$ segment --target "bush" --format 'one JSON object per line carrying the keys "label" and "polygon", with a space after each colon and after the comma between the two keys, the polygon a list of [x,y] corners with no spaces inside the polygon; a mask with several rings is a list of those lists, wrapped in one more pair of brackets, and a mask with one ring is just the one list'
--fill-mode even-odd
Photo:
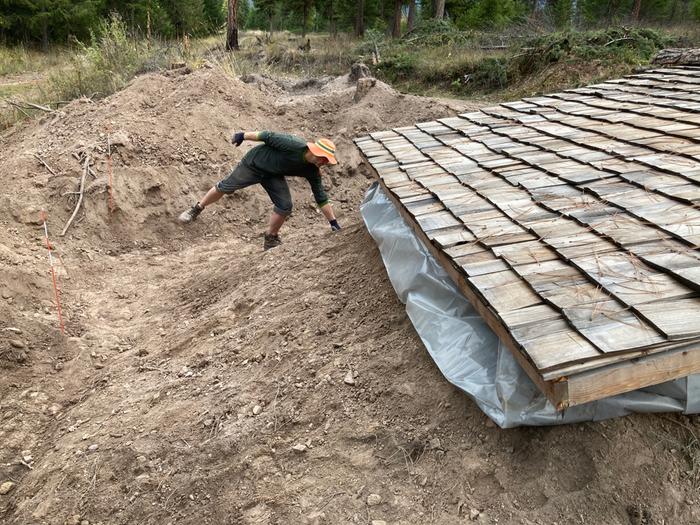
{"label": "bush", "polygon": [[402,36],[402,43],[429,47],[464,44],[470,41],[473,36],[470,32],[461,31],[455,26],[447,20],[426,19],[418,22],[413,30]]}
{"label": "bush", "polygon": [[383,76],[391,81],[397,81],[409,79],[415,75],[417,62],[415,54],[399,50],[389,55],[383,56],[381,64],[377,67],[377,71],[383,74]]}
{"label": "bush", "polygon": [[524,46],[525,51],[514,60],[514,66],[521,75],[532,74],[551,64],[565,60],[574,61],[578,60],[589,61],[593,60],[621,62],[627,64],[635,64],[648,61],[659,50],[672,44],[674,40],[657,31],[643,28],[628,29],[624,28],[609,28],[604,30],[587,32],[569,32],[553,33],[530,40]]}
{"label": "bush", "polygon": [[78,52],[73,57],[71,67],[52,75],[49,80],[51,90],[60,98],[65,100],[85,96],[106,96],[124,87],[129,80],[139,73],[160,68],[166,65],[171,51],[156,43],[131,38],[124,23],[116,13],[111,18],[100,23],[97,33],[92,32],[90,45],[78,44]]}

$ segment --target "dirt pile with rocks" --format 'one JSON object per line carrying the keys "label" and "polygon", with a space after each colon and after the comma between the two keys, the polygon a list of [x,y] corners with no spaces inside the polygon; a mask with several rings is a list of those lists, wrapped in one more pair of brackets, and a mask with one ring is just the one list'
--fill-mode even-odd
{"label": "dirt pile with rocks", "polygon": [[[214,67],[139,76],[126,89],[102,101],[78,100],[56,113],[12,129],[0,136],[2,191],[0,215],[0,522],[11,524],[237,524],[610,523],[697,523],[697,422],[690,418],[639,416],[603,423],[554,428],[498,430],[465,396],[445,382],[422,347],[388,281],[375,245],[363,227],[358,208],[371,177],[350,140],[360,134],[449,115],[468,109],[468,104],[405,96],[378,81],[360,98],[347,77],[291,83],[267,78],[233,79]],[[229,142],[232,131],[270,129],[335,139],[341,163],[323,175],[343,229],[334,235],[317,209],[305,181],[290,180],[296,210],[282,231],[283,246],[263,253],[261,236],[271,205],[261,188],[249,188],[212,206],[189,228],[178,224],[174,218],[226,173],[251,145],[234,148]],[[44,209],[59,268],[66,337],[58,329],[40,211]],[[59,235],[75,208],[84,159],[91,161],[81,208],[64,237]],[[113,205],[110,210],[108,149],[112,151]]]}

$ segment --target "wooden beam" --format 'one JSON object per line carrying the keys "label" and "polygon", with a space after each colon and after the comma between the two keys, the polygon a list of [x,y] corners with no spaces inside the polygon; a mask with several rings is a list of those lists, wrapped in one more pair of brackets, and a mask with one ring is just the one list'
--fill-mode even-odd
{"label": "wooden beam", "polygon": [[567,379],[568,399],[568,406],[577,405],[673,380],[700,372],[700,345],[694,343],[678,349],[622,363],[601,368],[572,376]]}

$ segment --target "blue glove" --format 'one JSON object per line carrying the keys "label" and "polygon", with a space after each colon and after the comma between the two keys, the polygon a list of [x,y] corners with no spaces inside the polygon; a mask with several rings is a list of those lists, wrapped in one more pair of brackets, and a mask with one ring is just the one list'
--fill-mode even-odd
{"label": "blue glove", "polygon": [[237,147],[241,145],[244,140],[244,132],[237,132],[233,135],[232,139],[232,143]]}
{"label": "blue glove", "polygon": [[336,219],[329,221],[331,228],[332,231],[335,232],[341,230],[341,226],[339,224]]}

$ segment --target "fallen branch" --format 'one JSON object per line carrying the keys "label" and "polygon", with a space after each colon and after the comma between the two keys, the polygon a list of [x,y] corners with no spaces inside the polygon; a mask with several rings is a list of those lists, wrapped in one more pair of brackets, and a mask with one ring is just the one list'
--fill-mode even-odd
{"label": "fallen branch", "polygon": [[6,100],[6,103],[19,111],[23,114],[28,118],[32,117],[20,106],[13,102],[9,100]]}
{"label": "fallen branch", "polygon": [[24,101],[25,107],[27,107],[43,111],[50,113],[54,113],[56,111],[52,109],[45,106],[43,106],[29,102]]}
{"label": "fallen branch", "polygon": [[44,166],[52,175],[57,176],[56,172],[37,154],[35,152],[34,156],[40,163],[44,165]]}
{"label": "fallen branch", "polygon": [[82,201],[84,192],[85,180],[90,168],[89,167],[90,159],[89,155],[86,155],[84,161],[85,164],[83,174],[81,178],[78,201],[72,215],[66,224],[60,236],[64,236],[78,212]]}
{"label": "fallen branch", "polygon": [[603,45],[605,46],[602,47],[606,47],[614,43],[622,41],[633,40],[633,38],[631,37],[622,37],[620,38],[614,39]]}

